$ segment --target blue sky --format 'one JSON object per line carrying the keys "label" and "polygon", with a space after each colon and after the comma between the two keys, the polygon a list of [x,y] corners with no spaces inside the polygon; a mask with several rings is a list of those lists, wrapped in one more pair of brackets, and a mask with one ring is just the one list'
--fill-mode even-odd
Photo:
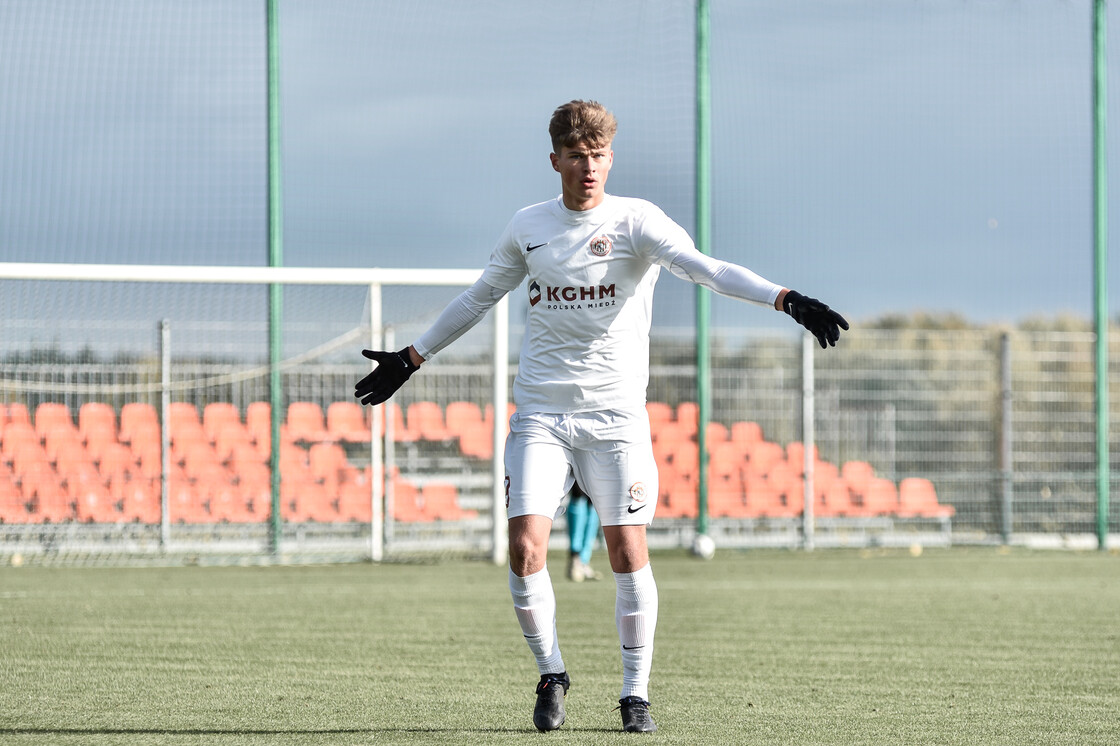
{"label": "blue sky", "polygon": [[[712,0],[713,253],[833,304],[856,322],[892,313],[953,312],[979,322],[1016,321],[1033,315],[1091,314],[1090,0],[827,0],[732,2]],[[615,110],[620,122],[609,192],[651,198],[690,230],[693,226],[693,5],[684,1],[524,3],[513,0],[307,3],[281,0],[285,263],[293,266],[480,267],[513,210],[556,195],[559,181],[548,165],[547,120],[554,106],[572,98],[596,98]],[[264,227],[264,2],[0,0],[0,261],[68,261],[263,265],[267,260]],[[658,325],[691,324],[692,288],[666,275],[658,288]],[[1109,24],[1112,172],[1120,155],[1120,41],[1115,18]],[[714,322],[724,326],[782,324],[777,314],[742,313],[739,304],[717,298]],[[341,294],[330,313],[360,319],[361,294]],[[1120,258],[1110,268],[1110,307],[1120,309]],[[0,310],[7,316],[29,310],[11,297]],[[232,298],[209,312],[240,311]],[[1112,207],[1113,248],[1120,217]]]}

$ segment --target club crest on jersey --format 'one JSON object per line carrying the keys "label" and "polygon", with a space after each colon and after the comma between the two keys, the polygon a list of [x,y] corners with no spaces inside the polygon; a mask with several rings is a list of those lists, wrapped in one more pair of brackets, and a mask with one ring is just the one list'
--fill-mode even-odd
{"label": "club crest on jersey", "polygon": [[530,305],[533,306],[537,305],[540,301],[542,296],[541,288],[538,282],[534,280],[530,284],[528,288]]}
{"label": "club crest on jersey", "polygon": [[600,257],[604,257],[611,253],[613,245],[610,239],[606,236],[600,236],[591,240],[589,247],[590,252],[594,255]]}
{"label": "club crest on jersey", "polygon": [[641,482],[637,482],[630,486],[629,491],[630,498],[636,502],[643,502],[646,498],[646,490],[645,485]]}

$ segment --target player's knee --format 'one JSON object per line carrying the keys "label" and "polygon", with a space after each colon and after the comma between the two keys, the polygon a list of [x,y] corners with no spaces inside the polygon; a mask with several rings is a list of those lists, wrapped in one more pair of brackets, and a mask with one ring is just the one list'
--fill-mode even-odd
{"label": "player's knee", "polygon": [[515,536],[511,534],[509,547],[510,553],[510,566],[515,575],[523,577],[540,571],[545,566],[547,554],[547,544],[543,547],[538,545],[531,536],[525,535]]}

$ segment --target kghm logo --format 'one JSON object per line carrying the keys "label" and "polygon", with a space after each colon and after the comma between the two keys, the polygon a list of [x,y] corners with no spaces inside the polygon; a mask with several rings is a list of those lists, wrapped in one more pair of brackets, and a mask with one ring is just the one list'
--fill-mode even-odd
{"label": "kghm logo", "polygon": [[615,305],[616,287],[614,283],[607,285],[571,286],[549,286],[542,288],[537,280],[532,280],[528,287],[530,305],[535,306],[544,299],[548,310],[565,310],[602,307]]}
{"label": "kghm logo", "polygon": [[611,252],[613,245],[610,239],[604,235],[591,240],[589,247],[590,252],[594,255],[600,257],[605,257]]}

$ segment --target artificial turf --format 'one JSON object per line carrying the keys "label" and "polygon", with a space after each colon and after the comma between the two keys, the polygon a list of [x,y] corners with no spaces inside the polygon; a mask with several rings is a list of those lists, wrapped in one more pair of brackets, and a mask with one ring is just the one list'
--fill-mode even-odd
{"label": "artificial turf", "polygon": [[661,602],[650,696],[657,734],[622,734],[616,706],[621,677],[612,581],[576,584],[564,580],[561,556],[550,562],[558,598],[560,641],[573,684],[567,699],[567,722],[558,732],[539,734],[530,723],[537,671],[513,617],[505,569],[481,562],[283,567],[71,568],[0,568],[0,744],[501,744],[506,743],[831,744],[1120,744],[1120,557],[1108,554],[960,548],[926,551],[917,558],[904,551],[721,551],[708,563],[675,551],[653,555]]}

